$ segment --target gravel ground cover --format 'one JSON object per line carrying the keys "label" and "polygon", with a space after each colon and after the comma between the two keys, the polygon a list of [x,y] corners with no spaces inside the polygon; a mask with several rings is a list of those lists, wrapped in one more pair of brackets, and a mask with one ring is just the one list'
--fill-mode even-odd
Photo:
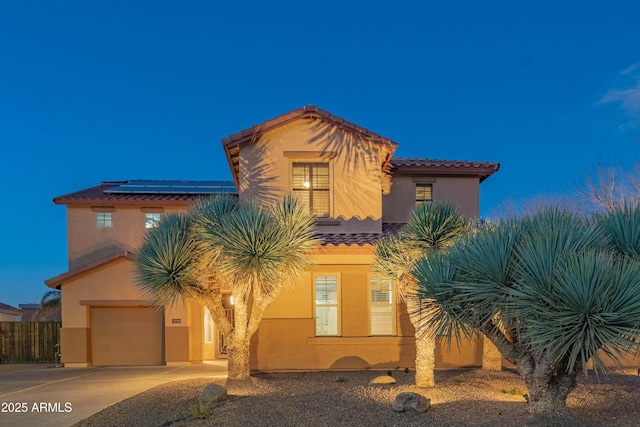
{"label": "gravel ground cover", "polygon": [[[392,375],[397,381],[394,385],[368,386],[369,381],[379,375],[384,375],[388,371],[336,371],[280,373],[256,373],[248,383],[227,384],[229,400],[212,405],[207,419],[193,419],[190,408],[206,384],[214,381],[205,378],[167,383],[120,402],[80,422],[76,426],[425,426],[640,426],[640,379],[635,370],[613,372],[603,379],[591,374],[587,377],[579,376],[577,389],[569,396],[568,405],[571,418],[557,419],[534,418],[528,412],[524,394],[526,390],[524,383],[514,371],[490,372],[479,370],[449,370],[436,372],[436,386],[431,388],[419,388],[412,385],[415,374],[393,369]],[[431,399],[431,409],[425,413],[396,413],[391,408],[396,395],[405,391],[416,391]]]}

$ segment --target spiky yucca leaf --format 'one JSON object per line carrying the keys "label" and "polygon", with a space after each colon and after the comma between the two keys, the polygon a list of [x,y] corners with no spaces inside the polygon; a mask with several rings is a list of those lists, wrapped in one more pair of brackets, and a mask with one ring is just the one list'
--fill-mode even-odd
{"label": "spiky yucca leaf", "polygon": [[454,285],[456,269],[442,253],[435,252],[428,258],[422,258],[418,260],[412,273],[416,281],[420,284],[417,295],[420,300],[419,313],[408,313],[418,318],[418,333],[428,335],[432,337],[440,336],[445,338],[449,344],[454,336],[459,346],[462,341],[462,335],[470,339],[472,330],[469,326],[468,316],[469,314],[468,307],[460,304],[458,292]]}
{"label": "spiky yucca leaf", "polygon": [[604,363],[600,354],[601,350],[615,360],[637,344],[632,337],[640,336],[640,264],[633,262],[616,260],[611,254],[601,251],[589,250],[572,254],[554,270],[553,286],[544,289],[536,284],[526,283],[512,293],[519,306],[516,312],[526,327],[522,329],[522,339],[538,354],[548,353],[558,364],[564,359],[569,372],[580,363],[586,371],[586,361],[593,359],[595,369],[604,369]]}
{"label": "spiky yucca leaf", "polygon": [[199,288],[198,282],[200,278],[199,257],[201,252],[192,232],[192,222],[188,216],[184,215],[171,214],[163,217],[155,228],[150,229],[144,238],[137,257],[137,269],[136,273],[138,285],[154,304],[173,304],[177,298],[189,297],[198,292]]}
{"label": "spiky yucca leaf", "polygon": [[413,267],[419,255],[412,251],[404,240],[398,236],[386,236],[379,239],[374,249],[374,262],[370,270],[382,281],[394,283],[399,298],[404,299],[408,297],[409,289],[414,288],[414,281],[410,274]]}
{"label": "spiky yucca leaf", "polygon": [[455,240],[467,233],[470,229],[469,223],[463,217],[455,206],[449,203],[426,203],[424,204],[419,204],[411,211],[410,216],[406,225],[402,231],[405,241],[419,252],[424,252],[428,250],[441,250],[450,247]]}
{"label": "spiky yucca leaf", "polygon": [[612,248],[622,255],[634,258],[640,258],[640,204],[619,206],[606,214],[598,216],[598,223]]}
{"label": "spiky yucca leaf", "polygon": [[224,195],[215,195],[198,199],[194,205],[190,210],[190,214],[194,220],[194,226],[198,232],[208,228],[216,228],[220,226],[220,221],[225,217],[234,213],[238,207],[239,201],[236,196],[223,194]]}
{"label": "spiky yucca leaf", "polygon": [[[546,210],[528,218],[499,224],[488,232],[483,230],[467,239],[460,240],[448,254],[420,261],[416,273],[420,293],[457,322],[481,329],[489,323],[520,351],[527,352],[534,361],[546,358],[570,371],[581,365],[586,370],[586,361],[591,358],[598,370],[604,368],[600,351],[617,361],[625,352],[637,350],[640,331],[640,258],[613,256],[605,243],[601,229],[582,219],[561,211]],[[426,326],[441,327],[445,317],[426,319]],[[447,281],[434,273],[448,271]]]}
{"label": "spiky yucca leaf", "polygon": [[515,249],[524,236],[522,228],[511,222],[506,222],[495,228],[487,228],[468,238],[460,241],[453,247],[448,258],[456,267],[455,283],[454,287],[456,292],[459,305],[466,307],[464,314],[464,322],[474,328],[481,328],[489,324],[493,327],[501,327],[509,329],[513,326],[497,322],[504,317],[505,312],[508,308],[509,298],[508,290],[516,284],[517,279],[516,275],[517,271]]}
{"label": "spiky yucca leaf", "polygon": [[272,267],[280,264],[283,260],[282,256],[285,237],[285,233],[278,227],[274,218],[267,214],[265,210],[256,204],[246,202],[240,204],[233,214],[221,218],[219,227],[209,229],[202,239],[221,249],[221,256],[217,267],[233,280],[235,288],[243,288],[244,293],[250,292],[254,286],[263,286],[261,292],[266,295],[271,293],[268,287],[272,286],[278,275],[278,271]]}
{"label": "spiky yucca leaf", "polygon": [[254,202],[240,201],[230,204],[227,200],[215,199],[210,202],[213,206],[222,203],[223,207],[200,205],[198,212],[201,217],[197,220],[198,239],[205,247],[215,248],[218,254],[216,258],[216,268],[229,279],[236,291],[245,296],[255,291],[254,297],[266,296],[271,297],[280,290],[283,284],[301,273],[310,263],[309,252],[318,242],[313,236],[315,227],[314,218],[298,201],[291,197],[285,197],[272,205],[265,207]]}
{"label": "spiky yucca leaf", "polygon": [[552,286],[552,280],[555,268],[571,255],[585,250],[589,248],[594,249],[605,248],[605,239],[599,228],[582,218],[558,208],[550,208],[540,212],[535,216],[523,219],[520,224],[526,235],[516,249],[518,260],[517,264],[521,270],[519,274],[526,283],[535,283],[539,286],[546,287]]}
{"label": "spiky yucca leaf", "polygon": [[310,252],[322,242],[315,235],[316,228],[315,223],[316,218],[312,215],[307,206],[298,199],[292,195],[285,195],[281,200],[271,205],[270,212],[273,215],[279,226],[283,228],[288,235],[286,239],[289,243],[285,246],[284,263],[282,276],[295,282],[301,278],[301,274],[311,263]]}
{"label": "spiky yucca leaf", "polygon": [[431,253],[448,249],[455,240],[460,238],[470,231],[470,225],[453,205],[445,203],[436,203],[434,204],[420,204],[413,209],[407,223],[397,236],[386,236],[378,240],[374,252],[374,262],[371,269],[380,279],[388,280],[394,283],[398,294],[402,300],[415,294],[415,280],[412,273],[417,261],[424,257],[429,257]]}

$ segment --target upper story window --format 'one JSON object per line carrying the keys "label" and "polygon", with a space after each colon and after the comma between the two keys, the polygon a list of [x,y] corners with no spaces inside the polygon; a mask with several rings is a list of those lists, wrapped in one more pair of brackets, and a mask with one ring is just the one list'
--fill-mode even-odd
{"label": "upper story window", "polygon": [[160,213],[146,213],[145,216],[145,228],[149,229],[150,228],[155,228],[158,224],[160,220]]}
{"label": "upper story window", "polygon": [[113,224],[112,223],[112,213],[110,212],[97,212],[96,215],[96,226],[99,228],[111,228]]}
{"label": "upper story window", "polygon": [[293,174],[292,178],[293,188],[293,193],[309,206],[312,213],[318,217],[330,217],[330,188],[329,163],[293,163]]}
{"label": "upper story window", "polygon": [[319,275],[314,277],[315,285],[315,322],[316,326],[315,328],[316,336],[339,336],[339,296],[338,277],[333,275]]}
{"label": "upper story window", "polygon": [[432,203],[432,184],[420,183],[416,183],[416,204],[427,203]]}

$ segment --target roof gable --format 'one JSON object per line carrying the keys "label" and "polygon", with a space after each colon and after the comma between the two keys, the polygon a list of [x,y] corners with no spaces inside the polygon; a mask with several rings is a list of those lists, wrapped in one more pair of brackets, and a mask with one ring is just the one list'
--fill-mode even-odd
{"label": "roof gable", "polygon": [[79,267],[75,269],[44,281],[46,285],[51,288],[56,288],[65,283],[73,280],[79,276],[90,272],[117,260],[124,259],[131,261],[135,260],[134,255],[128,251],[118,251],[104,257],[91,263]]}
{"label": "roof gable", "polygon": [[388,147],[391,156],[399,144],[390,139],[368,130],[344,119],[334,115],[313,105],[307,105],[250,127],[239,132],[222,139],[222,143],[236,186],[239,182],[239,148],[240,144],[258,140],[264,134],[279,128],[300,119],[311,118],[319,119],[355,135],[359,137]]}

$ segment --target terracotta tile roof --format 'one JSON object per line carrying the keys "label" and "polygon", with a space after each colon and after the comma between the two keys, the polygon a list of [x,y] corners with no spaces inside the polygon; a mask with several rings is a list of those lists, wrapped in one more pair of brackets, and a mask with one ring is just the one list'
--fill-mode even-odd
{"label": "terracotta tile roof", "polygon": [[[184,206],[189,205],[195,200],[207,194],[211,194],[211,190],[199,192],[195,190],[190,192],[168,189],[165,184],[170,183],[183,183],[192,187],[203,186],[213,183],[223,183],[229,186],[235,185],[232,181],[169,181],[157,180],[151,181],[130,180],[126,181],[114,181],[104,182],[96,186],[54,198],[54,204],[90,204],[123,205],[138,205],[146,203],[162,203],[162,205],[179,205]],[[127,185],[136,185],[140,183],[147,183],[157,184],[157,188],[147,185],[147,189],[140,188],[131,192],[112,192],[117,188]],[[162,188],[162,192],[156,189]]]}
{"label": "terracotta tile roof", "polygon": [[499,163],[462,160],[447,160],[423,158],[392,158],[390,162],[392,167],[392,172],[416,172],[438,174],[453,174],[476,175],[480,176],[481,182],[497,171],[501,167]]}
{"label": "terracotta tile roof", "polygon": [[122,250],[115,252],[88,264],[79,267],[49,279],[45,280],[45,284],[50,288],[54,288],[82,274],[90,271],[121,258],[133,261],[135,258],[131,252]]}
{"label": "terracotta tile roof", "polygon": [[14,307],[0,302],[0,312],[7,314],[15,315],[19,315],[23,314],[23,310]]}
{"label": "terracotta tile roof", "polygon": [[394,152],[398,144],[390,139],[380,135],[321,109],[314,105],[307,105],[302,107],[255,125],[222,139],[222,143],[233,175],[234,180],[238,185],[239,161],[239,144],[251,141],[261,134],[278,128],[301,118],[318,118],[324,121],[332,124],[348,132],[354,133],[364,138],[389,147],[389,157]]}
{"label": "terracotta tile roof", "polygon": [[[323,240],[321,246],[356,245],[360,246],[369,245],[374,245],[380,237],[384,236],[397,234],[404,225],[397,223],[382,223],[382,233],[344,233],[340,234],[330,233],[323,233],[315,235]],[[76,277],[119,259],[127,259],[131,261],[135,261],[135,256],[131,251],[121,250],[112,253],[92,262],[44,281],[49,288],[55,288]],[[0,309],[3,306],[13,308],[4,304],[0,303]],[[13,309],[18,310],[20,315],[23,310]]]}
{"label": "terracotta tile roof", "polygon": [[323,246],[334,245],[332,246],[345,245],[349,246],[354,245],[362,246],[367,245],[373,245],[383,235],[378,233],[356,233],[352,234],[318,234],[317,236],[322,239],[321,245]]}
{"label": "terracotta tile roof", "polygon": [[331,245],[336,246],[341,245],[345,245],[349,246],[354,245],[362,246],[367,245],[373,245],[383,236],[394,235],[398,233],[404,224],[396,223],[382,223],[382,233],[320,233],[315,236],[319,237],[322,241],[321,246],[326,246]]}

